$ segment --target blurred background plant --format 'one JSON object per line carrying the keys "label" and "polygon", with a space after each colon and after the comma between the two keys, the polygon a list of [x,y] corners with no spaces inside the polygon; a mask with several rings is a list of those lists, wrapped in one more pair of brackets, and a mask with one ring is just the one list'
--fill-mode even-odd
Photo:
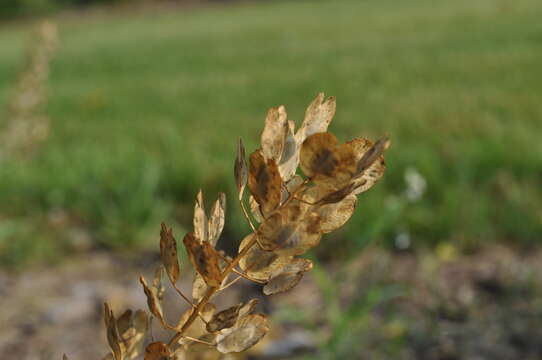
{"label": "blurred background plant", "polygon": [[[28,161],[5,158],[0,169],[0,261],[4,267],[24,269],[31,264],[41,266],[87,252],[105,250],[135,258],[155,247],[157,225],[162,221],[174,224],[176,232],[184,232],[190,224],[192,196],[201,187],[211,194],[226,190],[233,199],[231,168],[235,146],[231,139],[241,136],[249,149],[256,147],[266,108],[286,103],[291,118],[300,122],[305,104],[321,89],[337,97],[339,111],[331,130],[343,139],[361,136],[373,138],[388,132],[394,145],[387,157],[389,166],[385,179],[369,192],[346,227],[324,241],[313,256],[327,265],[357,261],[368,245],[394,259],[391,268],[430,253],[439,266],[465,262],[464,257],[496,260],[485,255],[489,248],[512,247],[516,255],[504,257],[519,267],[527,252],[537,255],[542,229],[542,144],[538,139],[542,131],[542,87],[541,4],[539,0],[413,1],[308,0],[304,1],[248,1],[196,6],[133,6],[141,3],[98,4],[90,10],[69,5],[70,12],[47,10],[57,24],[61,43],[51,65],[46,115],[49,120],[49,137]],[[0,14],[7,20],[0,27],[0,113],[7,115],[36,15],[18,17],[6,11],[10,0],[1,2]],[[245,231],[241,213],[232,206],[225,236],[235,243]],[[385,281],[366,293],[372,299],[389,299],[399,291]],[[434,323],[422,323],[418,329],[407,328],[395,343],[423,338]],[[420,311],[432,320],[447,315],[457,305],[445,305],[442,310]],[[405,316],[390,316],[391,327],[402,328]],[[423,278],[419,283],[447,282],[437,275]],[[387,303],[363,298],[358,304]],[[472,316],[492,324],[495,317]],[[0,119],[0,127],[5,130],[8,117]],[[530,280],[517,275],[520,283],[531,284]],[[508,290],[509,282],[495,281]],[[535,303],[536,294],[525,297]],[[345,270],[336,264],[338,275]]]}

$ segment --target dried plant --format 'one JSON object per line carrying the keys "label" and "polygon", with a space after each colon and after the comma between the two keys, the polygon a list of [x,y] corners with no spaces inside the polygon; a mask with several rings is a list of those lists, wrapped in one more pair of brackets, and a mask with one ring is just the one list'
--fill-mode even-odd
{"label": "dried plant", "polygon": [[55,24],[48,22],[44,22],[38,26],[32,39],[30,48],[26,58],[26,63],[21,72],[12,98],[9,104],[9,113],[0,135],[0,157],[24,157],[30,153],[47,138],[49,131],[49,118],[43,113],[47,98],[46,86],[49,74],[50,62],[56,50],[58,41],[57,28]]}
{"label": "dried plant", "polygon": [[[252,232],[240,242],[238,253],[233,259],[215,248],[225,223],[225,194],[220,194],[209,214],[205,211],[202,191],[197,194],[194,209],[194,231],[185,235],[183,241],[190,260],[196,272],[190,300],[177,285],[180,273],[176,241],[170,228],[163,224],[160,233],[160,253],[162,265],[156,270],[152,286],[140,277],[150,312],[159,321],[163,328],[173,333],[168,341],[152,342],[143,349],[148,320],[144,312],[138,311],[133,315],[129,310],[116,319],[108,306],[104,305],[108,341],[112,351],[105,359],[135,359],[143,355],[145,360],[185,359],[194,358],[219,359],[225,354],[244,351],[257,343],[269,331],[267,316],[255,312],[256,299],[218,311],[211,301],[213,297],[242,278],[262,285],[264,294],[271,295],[292,289],[313,266],[310,260],[298,257],[319,243],[323,234],[331,232],[344,225],[354,212],[358,195],[372,187],[382,176],[385,170],[383,152],[389,147],[389,139],[383,138],[374,143],[364,138],[358,138],[342,144],[327,129],[335,113],[336,106],[335,97],[325,98],[321,92],[307,108],[303,122],[298,132],[294,131],[294,122],[288,119],[284,106],[269,109],[261,139],[261,147],[251,154],[247,167],[244,145],[239,141],[234,169],[239,203]],[[173,287],[190,306],[176,323],[165,317],[161,301],[165,291],[161,280],[164,269]],[[304,176],[296,174],[299,165]],[[248,186],[247,200],[244,191]]]}

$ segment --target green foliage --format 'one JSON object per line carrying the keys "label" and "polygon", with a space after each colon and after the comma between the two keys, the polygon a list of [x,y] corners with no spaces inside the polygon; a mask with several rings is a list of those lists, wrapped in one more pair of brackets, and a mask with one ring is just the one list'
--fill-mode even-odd
{"label": "green foliage", "polygon": [[[541,7],[538,0],[521,0],[514,3],[418,0],[406,2],[340,0],[336,1],[271,2],[255,6],[239,5],[175,12],[154,16],[122,15],[82,23],[67,19],[59,24],[61,45],[51,73],[49,114],[53,135],[37,159],[25,165],[7,163],[0,168],[0,215],[10,221],[25,221],[40,240],[50,227],[47,220],[52,208],[62,207],[101,244],[141,243],[150,233],[141,229],[165,215],[186,225],[190,222],[191,199],[198,187],[214,190],[235,188],[230,176],[236,137],[242,136],[250,149],[259,141],[260,127],[267,106],[287,101],[291,117],[300,122],[305,105],[319,88],[337,96],[339,111],[331,130],[343,139],[359,136],[375,138],[387,131],[394,143],[387,156],[389,167],[385,179],[366,195],[345,231],[323,242],[335,250],[339,240],[345,254],[375,239],[391,243],[398,233],[408,233],[414,246],[454,240],[469,248],[494,240],[512,241],[516,244],[535,244],[540,235],[542,143],[538,139],[542,126],[541,52],[539,42]],[[0,60],[0,106],[5,105],[27,33],[19,28],[1,30],[2,56]],[[412,168],[422,175],[428,186],[419,201],[409,201],[405,196],[405,171]],[[235,239],[242,235],[242,220],[225,229]],[[364,133],[351,134],[352,129],[363,129]]]}

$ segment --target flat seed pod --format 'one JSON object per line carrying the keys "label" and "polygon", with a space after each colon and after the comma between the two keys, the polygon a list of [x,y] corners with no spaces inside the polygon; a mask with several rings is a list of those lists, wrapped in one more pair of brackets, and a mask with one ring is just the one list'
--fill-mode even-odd
{"label": "flat seed pod", "polygon": [[235,325],[239,316],[239,312],[244,303],[240,303],[227,309],[219,312],[215,314],[211,320],[206,326],[207,332],[214,332],[219,331],[226,328],[229,328]]}
{"label": "flat seed pod", "polygon": [[300,164],[302,169],[305,174],[312,179],[315,184],[329,192],[337,190],[347,185],[351,180],[356,170],[355,155],[351,147],[346,144],[338,145],[335,136],[329,133],[317,133],[307,138],[301,147],[300,156]]}
{"label": "flat seed pod", "polygon": [[336,111],[336,101],[335,97],[328,97],[326,100],[324,93],[319,93],[315,99],[309,105],[306,110],[303,122],[296,136],[299,144],[300,144],[308,137],[316,133],[326,132],[328,127],[334,116]]}
{"label": "flat seed pod", "polygon": [[287,114],[284,106],[280,106],[277,108],[271,108],[268,112],[265,121],[265,125],[261,137],[261,146],[263,155],[267,160],[272,159],[278,164],[281,158],[285,144],[288,128]]}
{"label": "flat seed pod", "polygon": [[254,315],[249,315],[239,320],[235,327],[222,330],[216,339],[217,343],[217,350],[222,353],[242,352],[256,344],[269,330],[266,317],[262,314],[252,314]]}
{"label": "flat seed pod", "polygon": [[276,162],[272,159],[266,160],[261,151],[257,150],[251,154],[248,181],[248,185],[251,193],[260,206],[260,209],[265,217],[278,207],[281,199],[282,180]]}
{"label": "flat seed pod", "polygon": [[279,171],[282,179],[285,182],[289,181],[295,174],[299,163],[299,151],[300,145],[297,141],[294,134],[295,124],[293,121],[289,120],[288,123],[288,129],[286,135],[285,142],[282,154],[280,159],[279,166]]}
{"label": "flat seed pod", "polygon": [[184,237],[183,241],[189,257],[196,271],[201,274],[207,285],[214,287],[220,286],[221,272],[219,265],[219,255],[209,242],[200,242],[194,234],[195,233],[189,233]]}
{"label": "flat seed pod", "polygon": [[389,148],[390,144],[389,138],[385,137],[380,139],[369,148],[358,161],[357,168],[357,173],[356,175],[364,171],[374,164],[374,163],[378,161],[385,151]]}
{"label": "flat seed pod", "polygon": [[272,251],[281,256],[293,256],[302,254],[319,243],[321,235],[310,227],[316,221],[311,218],[316,214],[310,214],[310,217],[302,218],[296,221],[292,221],[286,216],[289,215],[282,212],[273,214],[268,220],[260,225],[258,232],[259,241],[264,250],[268,251]]}
{"label": "flat seed pod", "polygon": [[110,308],[108,303],[104,303],[104,320],[106,328],[107,337],[108,343],[112,351],[115,360],[123,360],[123,354],[121,345],[122,341],[119,333],[117,325],[116,320],[112,311]]}
{"label": "flat seed pod", "polygon": [[171,356],[169,349],[165,343],[161,342],[153,342],[148,345],[145,350],[144,360],[170,360]]}
{"label": "flat seed pod", "polygon": [[234,175],[236,182],[237,187],[240,201],[242,199],[245,186],[246,186],[248,178],[248,171],[246,163],[245,154],[245,149],[241,139],[239,139],[236,158],[234,166]]}
{"label": "flat seed pod", "polygon": [[270,295],[290,290],[297,285],[302,278],[304,273],[311,270],[313,266],[312,262],[310,260],[301,258],[295,258],[290,260],[290,262],[284,266],[278,271],[274,273],[270,281],[264,286],[263,291],[265,295]]}
{"label": "flat seed pod", "polygon": [[281,274],[273,278],[264,286],[263,291],[265,295],[272,295],[278,293],[287,291],[291,289],[297,285],[304,275],[301,271],[297,273],[287,273]]}
{"label": "flat seed pod", "polygon": [[177,242],[173,236],[172,229],[168,229],[164,223],[161,224],[160,239],[160,254],[162,263],[170,280],[172,284],[176,284],[180,274],[180,268],[177,253]]}
{"label": "flat seed pod", "polygon": [[381,155],[389,145],[389,140],[385,138],[378,141],[375,145],[369,140],[362,138],[357,138],[347,143],[353,150],[356,156],[357,167],[355,176],[352,182],[354,186],[353,194],[357,194],[366,191],[372,187],[384,174],[386,167],[383,155]]}
{"label": "flat seed pod", "polygon": [[150,312],[157,318],[161,321],[161,323],[165,325],[165,321],[163,317],[163,312],[161,304],[159,299],[156,293],[156,289],[150,289],[144,277],[140,276],[140,283],[142,284],[144,292],[147,298],[147,302]]}
{"label": "flat seed pod", "polygon": [[343,226],[350,218],[354,212],[357,202],[357,197],[351,194],[347,196],[342,200],[340,202],[318,206],[316,210],[319,216],[320,220],[317,224],[317,232],[324,233],[329,233]]}
{"label": "flat seed pod", "polygon": [[193,220],[194,232],[197,239],[201,242],[206,242],[208,238],[208,220],[206,215],[204,206],[203,193],[200,188],[196,197],[194,209],[194,216]]}
{"label": "flat seed pod", "polygon": [[[259,246],[255,245],[248,252],[244,257],[242,257],[239,263],[240,268],[250,277],[257,280],[266,281],[269,279],[273,272],[277,270],[280,265],[279,256],[272,252],[262,250]],[[250,242],[254,236],[254,234],[250,234],[244,238],[239,247],[239,251],[242,251],[246,244]]]}
{"label": "flat seed pod", "polygon": [[216,245],[217,241],[221,234],[223,230],[225,223],[226,197],[225,193],[220,192],[218,197],[211,210],[208,226],[208,241],[214,246]]}

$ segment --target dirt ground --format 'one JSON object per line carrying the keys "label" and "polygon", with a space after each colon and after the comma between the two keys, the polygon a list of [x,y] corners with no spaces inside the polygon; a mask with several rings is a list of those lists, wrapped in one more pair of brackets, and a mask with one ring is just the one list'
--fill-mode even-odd
{"label": "dirt ground", "polygon": [[[349,331],[354,345],[344,341],[334,345],[338,355],[343,347],[352,346],[348,358],[357,359],[505,360],[516,359],[529,360],[542,359],[542,252],[518,253],[506,248],[493,247],[475,255],[431,254],[392,253],[376,249],[365,251],[362,256],[337,270],[337,265],[319,265],[339,277],[337,295],[342,308],[355,308],[357,303],[361,304],[377,290],[384,294],[389,289],[400,289],[395,296],[381,296],[369,306],[361,327]],[[137,279],[140,273],[150,278],[157,259],[155,254],[129,259],[98,252],[74,259],[54,268],[38,269],[22,273],[0,272],[0,358],[21,360],[58,359],[65,353],[72,359],[101,359],[107,352],[102,316],[102,303],[108,300],[117,314],[127,308],[145,308],[145,300]],[[254,359],[284,359],[307,352],[306,358],[334,358],[333,350],[329,351],[333,337],[324,289],[315,275],[309,275],[291,292],[264,299],[258,287],[246,284],[234,287],[217,303],[218,308],[253,297],[261,297],[260,310],[276,315],[273,330],[266,341],[250,356]],[[186,307],[174,298],[165,298],[168,317],[175,319]],[[283,308],[298,309],[312,319],[310,324],[280,315]],[[162,339],[155,323],[152,336],[156,339]],[[190,275],[184,278],[187,290]]]}

